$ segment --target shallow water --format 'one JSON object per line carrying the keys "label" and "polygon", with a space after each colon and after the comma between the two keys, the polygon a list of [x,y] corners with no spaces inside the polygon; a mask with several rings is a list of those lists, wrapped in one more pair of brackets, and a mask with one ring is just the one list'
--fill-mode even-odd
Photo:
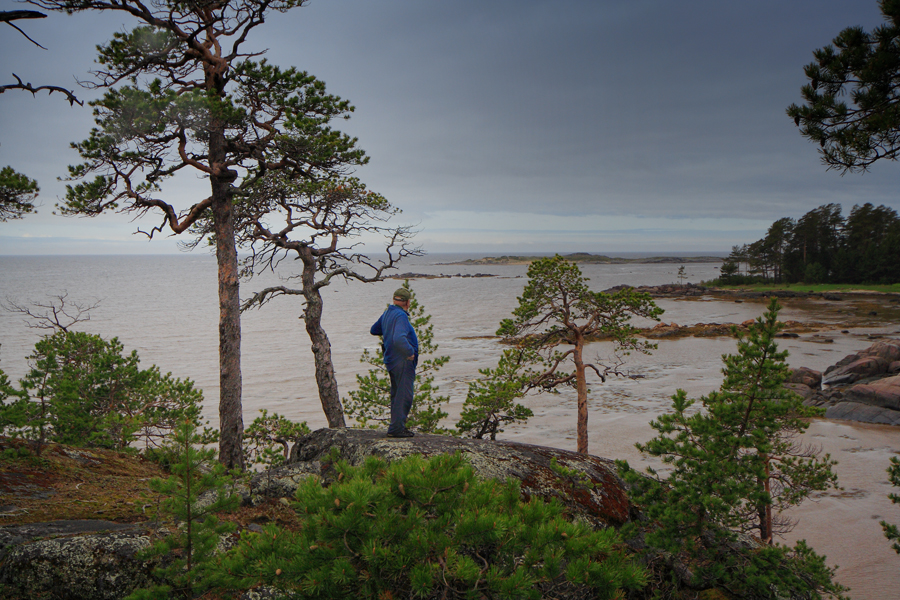
{"label": "shallow water", "polygon": [[[203,255],[149,257],[0,257],[0,296],[22,303],[67,291],[71,301],[102,301],[82,328],[106,336],[118,336],[127,350],[137,349],[144,365],[155,364],[179,377],[191,377],[206,394],[205,415],[216,422],[218,385],[216,283],[214,258]],[[900,428],[816,420],[806,436],[839,461],[837,471],[844,490],[818,496],[790,514],[800,521],[785,541],[805,538],[833,564],[841,565],[837,576],[857,599],[891,598],[900,587],[900,559],[880,533],[879,519],[900,523],[900,510],[886,498],[891,489],[885,472],[890,457],[900,453]],[[600,456],[626,459],[635,467],[649,464],[633,446],[654,436],[648,422],[669,408],[671,394],[679,387],[695,398],[716,388],[721,380],[721,354],[735,351],[734,340],[726,338],[661,340],[651,356],[633,355],[626,366],[641,379],[615,379],[591,386],[589,426],[590,452]],[[443,394],[449,395],[451,419],[459,413],[469,382],[480,368],[494,366],[502,348],[492,336],[502,318],[508,317],[525,283],[526,266],[469,266],[434,264],[448,261],[450,257],[426,257],[402,270],[435,274],[491,273],[496,276],[413,280],[412,285],[431,317],[440,353],[452,357],[436,378]],[[317,398],[308,339],[302,325],[300,300],[284,298],[243,316],[243,367],[245,424],[263,407],[317,428],[326,425]],[[846,320],[870,327],[828,331],[780,341],[790,351],[789,364],[823,370],[844,356],[872,344],[869,333],[894,333],[898,327],[891,305],[875,306],[818,301],[787,301],[781,319],[833,323]],[[400,282],[387,281],[376,284],[338,283],[324,289],[324,324],[332,342],[341,393],[353,388],[356,374],[367,370],[358,360],[363,348],[377,346],[368,330]],[[560,394],[529,397],[525,401],[536,414],[527,424],[509,427],[501,438],[575,450],[575,396],[568,390]],[[741,322],[761,315],[764,303],[702,300],[660,300],[666,323]],[[620,284],[649,285],[676,282],[678,265],[587,265],[582,268],[597,291]],[[27,370],[25,358],[42,332],[26,327],[21,316],[0,310],[0,367],[14,380]],[[691,282],[716,277],[716,265],[685,265]],[[243,297],[280,280],[273,274],[241,285]],[[607,358],[609,344],[592,344],[586,355]]]}

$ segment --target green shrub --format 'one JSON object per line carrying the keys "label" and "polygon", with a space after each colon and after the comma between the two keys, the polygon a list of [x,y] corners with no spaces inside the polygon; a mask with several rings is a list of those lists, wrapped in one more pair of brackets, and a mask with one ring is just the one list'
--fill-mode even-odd
{"label": "green shrub", "polygon": [[477,480],[471,467],[459,454],[424,459],[418,456],[391,463],[372,456],[359,468],[340,461],[333,464],[335,480],[328,488],[312,477],[298,489],[296,508],[303,524],[298,531],[287,531],[271,524],[261,533],[245,533],[240,544],[226,555],[216,572],[218,586],[240,591],[264,584],[299,598],[554,598],[564,590],[579,589],[597,598],[612,598],[645,585],[645,572],[627,556],[615,529],[594,531],[587,524],[568,522],[558,501],[520,500],[520,483]]}
{"label": "green shrub", "polygon": [[267,409],[261,409],[261,415],[255,419],[243,432],[243,448],[245,463],[249,465],[256,464],[263,465],[268,468],[282,464],[288,457],[290,442],[296,443],[301,437],[311,432],[306,422],[295,423],[276,413],[269,414]]}
{"label": "green shrub", "polygon": [[[140,440],[145,448],[159,445],[178,423],[188,419],[198,428],[201,424],[202,392],[195,388],[192,381],[173,378],[170,373],[163,375],[156,366],[141,370],[136,350],[126,355],[122,344],[115,338],[108,340],[93,334],[71,331],[59,331],[38,341],[30,358],[31,369],[20,382],[20,390],[13,390],[4,377],[0,384],[0,434],[31,439],[39,454],[44,444],[50,441],[78,446],[91,446],[123,450]],[[207,429],[204,433],[204,443],[215,440],[215,433]]]}

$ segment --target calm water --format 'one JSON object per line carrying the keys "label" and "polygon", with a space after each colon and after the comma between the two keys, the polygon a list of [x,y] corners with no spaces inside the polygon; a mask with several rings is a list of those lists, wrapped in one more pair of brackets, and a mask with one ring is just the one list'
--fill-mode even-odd
{"label": "calm water", "polygon": [[[127,350],[137,349],[144,365],[155,364],[179,377],[191,377],[205,392],[207,417],[215,424],[217,413],[217,308],[214,258],[191,254],[174,256],[118,257],[0,257],[0,297],[24,303],[67,292],[73,302],[101,302],[81,328],[109,337],[118,336]],[[885,472],[890,457],[900,453],[900,429],[822,420],[814,422],[806,436],[841,462],[837,468],[843,490],[811,499],[793,513],[799,524],[786,541],[804,538],[839,568],[839,581],[851,587],[853,599],[891,598],[900,587],[900,559],[882,536],[878,521],[883,518],[900,523],[900,511],[886,497],[892,491]],[[495,277],[415,280],[412,287],[432,318],[438,350],[452,359],[437,375],[442,393],[449,395],[451,419],[459,413],[469,382],[480,369],[494,365],[501,349],[495,340],[488,338],[513,308],[525,282],[525,266],[466,266],[442,264],[461,257],[436,255],[405,264],[402,271],[438,274],[491,273]],[[648,464],[632,446],[653,436],[649,421],[669,408],[669,397],[680,387],[695,397],[713,390],[720,383],[721,354],[735,351],[733,339],[688,339],[662,341],[652,356],[633,356],[627,367],[644,377],[636,380],[615,380],[591,386],[590,452],[601,456],[627,459],[634,465]],[[300,318],[301,302],[294,298],[281,298],[260,309],[243,315],[243,363],[245,424],[263,407],[317,428],[326,425],[317,399],[309,342]],[[333,345],[335,365],[342,394],[353,388],[356,375],[367,368],[358,362],[362,350],[377,345],[368,330],[400,282],[388,281],[375,284],[335,283],[324,289],[324,325]],[[565,392],[556,396],[536,396],[526,400],[536,415],[528,424],[508,428],[503,438],[575,450],[575,397]],[[762,314],[762,304],[709,301],[661,301],[664,321],[686,325],[701,322],[741,322]],[[835,332],[833,344],[814,343],[812,336],[783,341],[791,364],[822,370],[850,352],[869,346],[866,329],[852,329],[847,335]],[[621,284],[645,285],[675,282],[678,265],[600,265],[582,267],[594,290]],[[42,332],[27,327],[21,316],[0,311],[0,367],[14,380],[27,370],[25,358]],[[716,277],[716,264],[685,265],[689,282]],[[242,284],[242,297],[280,280],[271,274]],[[822,315],[788,307],[780,314],[782,319],[822,321]],[[607,357],[609,346],[594,343],[587,355]],[[893,333],[897,324],[881,323],[875,331]]]}

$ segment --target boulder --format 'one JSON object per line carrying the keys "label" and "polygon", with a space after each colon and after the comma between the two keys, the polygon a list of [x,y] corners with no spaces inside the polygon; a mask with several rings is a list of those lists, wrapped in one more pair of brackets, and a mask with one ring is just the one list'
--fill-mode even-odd
{"label": "boulder", "polygon": [[58,521],[50,523],[0,528],[0,542],[3,546],[0,573],[0,583],[11,598],[44,598],[56,600],[118,600],[128,595],[135,589],[152,583],[151,573],[156,564],[139,560],[138,553],[150,545],[150,532],[144,527],[99,521]]}
{"label": "boulder", "polygon": [[883,378],[873,382],[857,384],[844,391],[844,398],[848,401],[861,403],[894,410],[900,410],[900,374],[895,376]]}
{"label": "boulder", "polygon": [[[359,465],[369,456],[377,456],[389,461],[416,454],[427,456],[458,452],[465,454],[479,476],[504,480],[512,477],[521,482],[523,496],[547,499],[556,497],[566,506],[569,514],[598,527],[623,524],[629,519],[631,508],[623,482],[618,476],[613,461],[563,450],[506,441],[492,441],[419,434],[412,438],[387,438],[384,431],[341,428],[318,430],[302,438],[290,451],[289,465],[318,462],[322,467],[322,476],[327,484],[331,471],[329,466],[331,448],[337,448],[341,458],[354,465]],[[569,476],[558,473],[550,464],[554,458],[560,466],[578,473],[576,482]]]}
{"label": "boulder", "polygon": [[858,381],[865,378],[885,373],[889,364],[883,359],[877,356],[862,356],[852,362],[833,370],[827,370],[823,380],[824,385],[832,385],[850,383]]}
{"label": "boulder", "polygon": [[802,367],[798,369],[793,369],[791,374],[787,381],[788,383],[795,384],[801,384],[812,389],[819,389],[822,381],[822,373],[805,367]]}
{"label": "boulder", "polygon": [[250,498],[250,503],[255,506],[263,503],[270,499],[286,498],[293,499],[301,482],[311,476],[321,476],[322,466],[318,460],[309,462],[298,462],[269,469],[254,476],[251,480],[250,487],[251,491]]}
{"label": "boulder", "polygon": [[815,390],[809,386],[805,385],[801,383],[785,383],[784,387],[793,391],[803,398],[805,400],[809,398],[815,394]]}
{"label": "boulder", "polygon": [[[823,389],[814,389],[812,394],[805,397],[805,404],[826,407],[826,418],[888,424],[900,424],[900,374],[900,340],[888,339],[874,343],[864,350],[847,356],[828,368],[822,378]],[[801,378],[800,369],[794,372],[790,381]]]}
{"label": "boulder", "polygon": [[856,421],[879,424],[900,425],[900,412],[891,409],[883,408],[867,404],[863,404],[854,402],[841,402],[827,408],[825,417],[831,419]]}

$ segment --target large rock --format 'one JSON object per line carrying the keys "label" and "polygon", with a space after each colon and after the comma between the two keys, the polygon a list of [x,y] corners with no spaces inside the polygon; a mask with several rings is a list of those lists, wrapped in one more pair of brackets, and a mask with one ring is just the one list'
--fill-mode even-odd
{"label": "large rock", "polygon": [[861,352],[847,356],[826,369],[823,380],[823,385],[832,385],[852,383],[870,377],[882,375],[888,372],[893,362],[900,360],[900,341],[894,340],[884,340],[876,343]]}
{"label": "large rock", "polygon": [[878,379],[870,383],[863,383],[855,385],[844,391],[844,400],[895,410],[900,410],[900,375]]}
{"label": "large rock", "polygon": [[[289,464],[317,462],[322,465],[322,477],[328,481],[331,448],[337,448],[341,458],[355,465],[361,464],[368,456],[377,456],[391,461],[415,454],[426,456],[458,452],[464,453],[480,477],[505,480],[511,478],[519,480],[524,497],[559,498],[573,517],[582,519],[596,526],[620,525],[628,520],[631,507],[622,481],[618,476],[612,460],[552,448],[505,441],[489,441],[420,434],[412,438],[387,438],[383,431],[340,428],[318,430],[306,436],[291,449]],[[579,472],[578,481],[560,474],[550,466],[554,458],[560,466]]]}
{"label": "large rock", "polygon": [[867,404],[863,404],[854,402],[840,402],[828,407],[826,411],[825,417],[830,419],[860,421],[868,423],[894,425],[900,425],[900,412]]}
{"label": "large rock", "polygon": [[151,545],[149,533],[145,528],[101,521],[60,521],[49,523],[0,528],[0,543],[2,547],[2,566],[0,570],[0,581],[3,585],[4,598],[43,598],[55,600],[118,600],[130,594],[134,589],[148,585],[151,581],[151,573],[155,564],[140,560],[137,553]]}
{"label": "large rock", "polygon": [[802,367],[798,369],[793,369],[787,382],[793,384],[800,384],[814,390],[820,388],[822,381],[822,373],[805,367]]}
{"label": "large rock", "polygon": [[[884,340],[876,343],[862,351],[845,357],[827,369],[822,380],[825,389],[815,390],[809,395],[804,395],[806,404],[825,407],[827,418],[887,424],[900,424],[900,375],[896,375],[900,365],[900,340]],[[799,369],[794,375],[799,377]]]}

